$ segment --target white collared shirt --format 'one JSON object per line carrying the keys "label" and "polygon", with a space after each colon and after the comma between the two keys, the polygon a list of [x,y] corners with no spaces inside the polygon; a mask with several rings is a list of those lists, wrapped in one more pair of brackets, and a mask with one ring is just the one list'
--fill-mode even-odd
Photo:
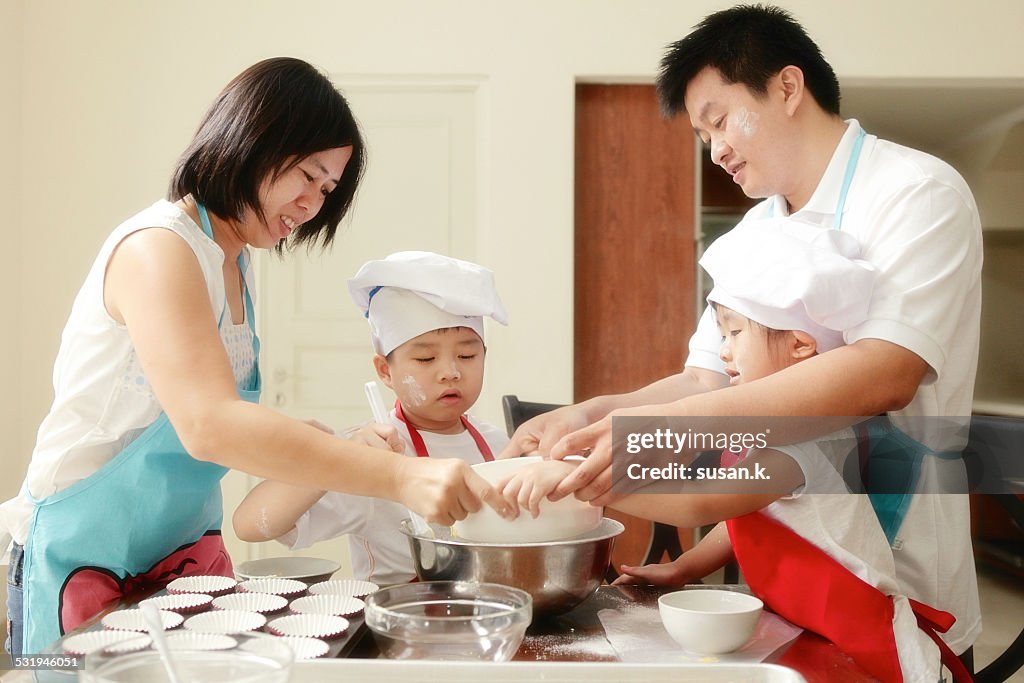
{"label": "white collared shirt", "polygon": [[[938,158],[867,134],[844,207],[841,229],[859,239],[863,258],[879,269],[866,321],[843,334],[847,344],[870,338],[887,340],[910,350],[926,361],[930,369],[909,406],[889,414],[898,425],[901,417],[936,416],[967,416],[971,414],[980,336],[982,241],[980,218],[972,193],[958,172]],[[969,503],[966,495],[916,495],[894,545],[898,574],[907,596],[957,615],[957,622],[943,638],[958,654],[968,647],[980,631],[980,614],[969,527]],[[793,219],[831,230],[847,163],[861,126],[852,119],[808,204],[792,214]],[[725,372],[718,355],[721,337],[707,308],[691,341],[687,366]],[[743,220],[787,215],[786,199],[776,195],[752,207]],[[927,435],[911,435],[927,442]]]}

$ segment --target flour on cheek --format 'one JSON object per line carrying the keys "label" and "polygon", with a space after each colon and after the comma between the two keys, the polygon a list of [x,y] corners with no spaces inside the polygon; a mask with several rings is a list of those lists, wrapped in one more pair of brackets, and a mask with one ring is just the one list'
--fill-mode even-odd
{"label": "flour on cheek", "polygon": [[408,397],[412,405],[417,406],[422,405],[427,400],[427,395],[414,377],[408,375],[402,378],[402,384],[408,389]]}
{"label": "flour on cheek", "polygon": [[747,137],[751,136],[756,132],[759,115],[742,107],[733,117],[732,121],[734,128]]}

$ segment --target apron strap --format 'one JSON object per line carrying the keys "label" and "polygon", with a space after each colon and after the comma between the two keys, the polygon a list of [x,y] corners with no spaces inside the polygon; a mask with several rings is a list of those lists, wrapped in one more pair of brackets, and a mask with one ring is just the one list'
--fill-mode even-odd
{"label": "apron strap", "polygon": [[[411,441],[418,457],[429,457],[429,453],[422,437],[417,429],[408,421],[404,415],[400,401],[396,400],[395,407],[396,417],[405,424],[409,432]],[[484,438],[463,414],[460,419],[464,427],[470,435],[484,460],[493,462],[494,458],[492,451]]]}

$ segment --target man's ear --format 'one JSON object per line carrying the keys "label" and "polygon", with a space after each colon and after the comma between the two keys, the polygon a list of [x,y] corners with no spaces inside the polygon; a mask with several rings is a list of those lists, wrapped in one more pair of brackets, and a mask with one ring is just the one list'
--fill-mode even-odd
{"label": "man's ear", "polygon": [[804,360],[817,354],[816,341],[811,335],[799,330],[790,330],[789,335],[788,352],[792,359],[796,361]]}
{"label": "man's ear", "polygon": [[790,65],[783,68],[775,77],[779,88],[781,89],[783,100],[787,113],[791,116],[796,112],[805,94],[805,88],[804,75],[801,69],[796,66]]}
{"label": "man's ear", "polygon": [[373,359],[373,366],[379,378],[384,382],[386,386],[392,389],[394,388],[389,363],[386,357],[379,354],[376,354]]}

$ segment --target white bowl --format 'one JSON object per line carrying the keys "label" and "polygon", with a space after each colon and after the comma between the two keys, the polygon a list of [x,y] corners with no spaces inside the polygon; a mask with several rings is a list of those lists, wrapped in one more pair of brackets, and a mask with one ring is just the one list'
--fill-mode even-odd
{"label": "white bowl", "polygon": [[756,597],[735,591],[708,589],[689,589],[665,594],[659,598],[659,612],[664,626],[672,638],[688,652],[704,655],[729,653],[740,648],[748,641],[753,633],[763,609],[763,602]]}
{"label": "white bowl", "polygon": [[[603,518],[603,509],[578,500],[572,494],[558,501],[541,500],[539,517],[533,518],[528,510],[521,510],[518,519],[506,521],[487,505],[483,506],[480,511],[471,514],[453,526],[454,535],[463,539],[487,543],[530,543],[562,540],[583,534],[596,528]],[[542,456],[528,456],[480,463],[473,466],[474,470],[492,485],[523,467],[543,460]]]}

